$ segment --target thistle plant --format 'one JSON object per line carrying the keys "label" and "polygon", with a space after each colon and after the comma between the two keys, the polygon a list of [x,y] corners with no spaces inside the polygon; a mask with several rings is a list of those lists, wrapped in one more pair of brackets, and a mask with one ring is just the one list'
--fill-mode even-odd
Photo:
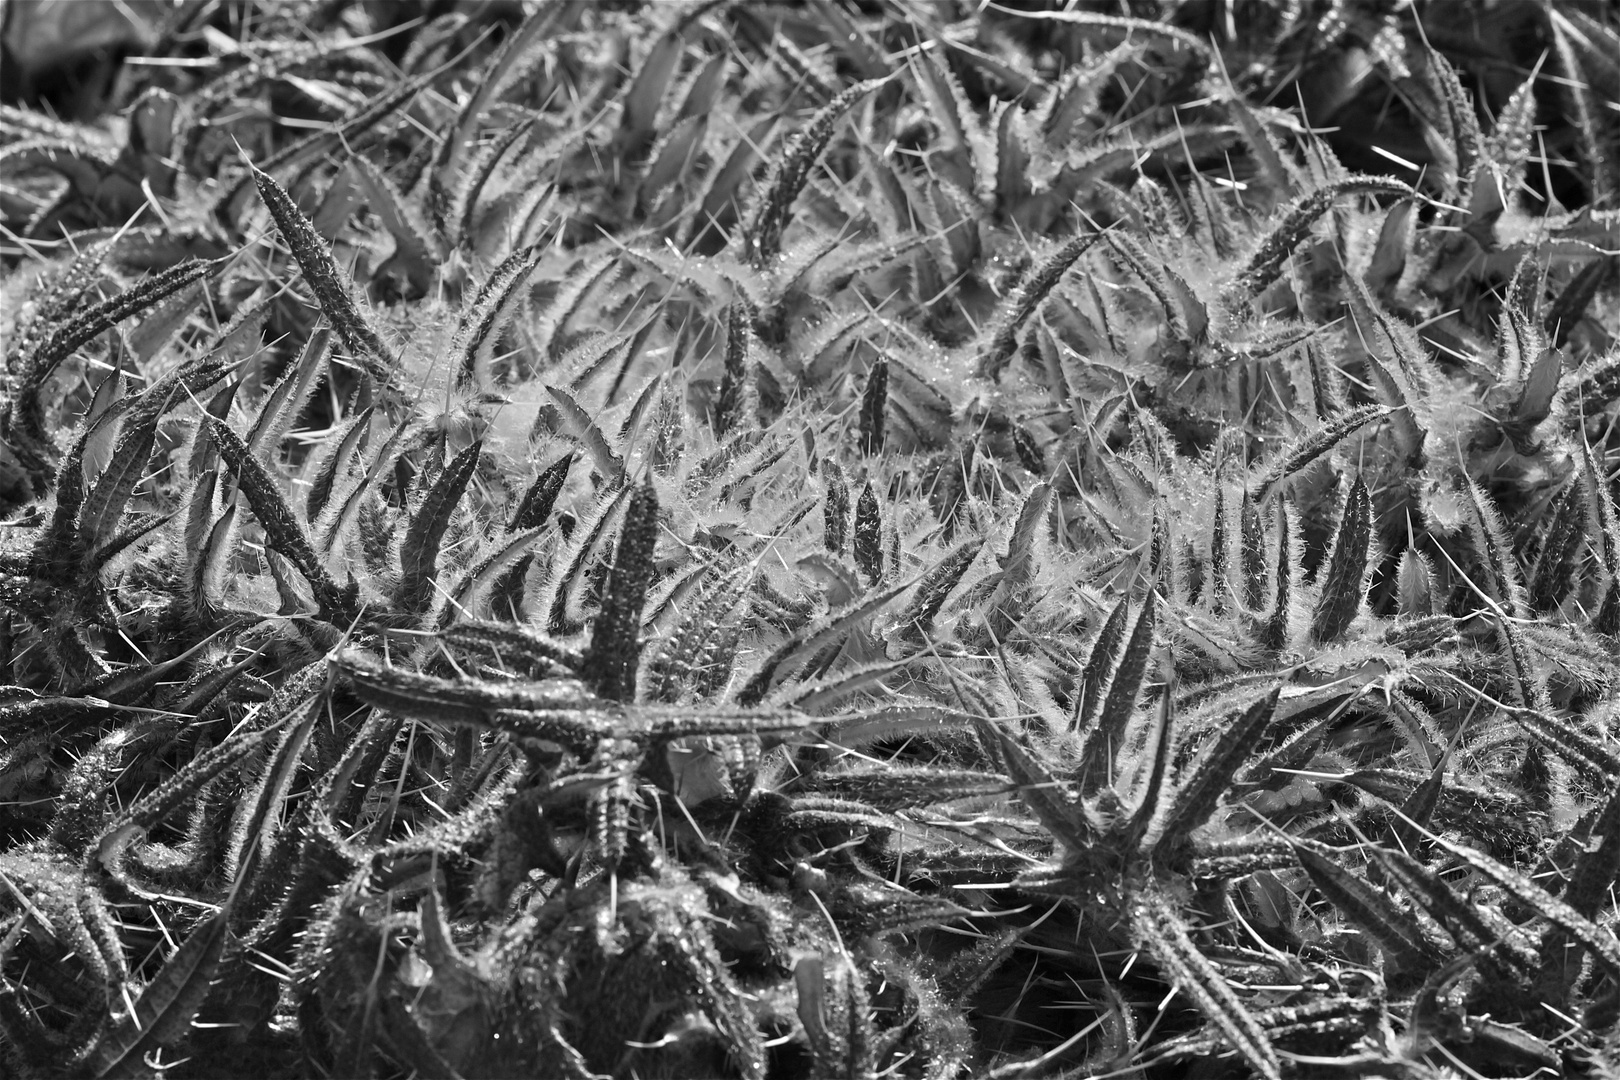
{"label": "thistle plant", "polygon": [[[1614,914],[1620,779],[1620,464],[1612,18],[1577,4],[1495,5],[1480,19],[1537,28],[1548,54],[1482,60],[1410,4],[860,5],[482,5],[398,30],[386,5],[264,3],[179,9],[89,121],[0,105],[0,354],[0,1060],[18,1076],[1050,1076],[1607,1075],[1620,1068]],[[1318,113],[1354,117],[1383,86],[1381,144]]]}

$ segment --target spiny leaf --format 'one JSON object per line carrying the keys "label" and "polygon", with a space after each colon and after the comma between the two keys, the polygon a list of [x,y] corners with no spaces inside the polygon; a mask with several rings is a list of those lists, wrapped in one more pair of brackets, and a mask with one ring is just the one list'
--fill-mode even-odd
{"label": "spiny leaf", "polygon": [[[1391,207],[1382,225],[1366,275],[1367,286],[1376,295],[1387,296],[1397,287],[1414,247],[1416,206],[1412,200],[1401,200]],[[1324,418],[1331,412],[1322,406],[1327,403],[1323,399],[1319,402],[1318,415]],[[1312,354],[1314,376],[1316,372],[1314,365],[1321,357]]]}
{"label": "spiny leaf", "polygon": [[1153,512],[1146,564],[1140,576],[1148,588],[1162,588],[1174,595],[1168,580],[1172,570],[1172,563],[1175,557],[1172,545],[1169,522],[1162,506],[1156,505]]}
{"label": "spiny leaf", "polygon": [[1284,262],[1309,233],[1316,220],[1340,198],[1354,194],[1395,194],[1411,196],[1412,190],[1392,177],[1350,177],[1329,184],[1296,200],[1284,213],[1282,218],[1261,244],[1233,285],[1243,299],[1256,297],[1280,276]]}
{"label": "spiny leaf", "polygon": [[278,181],[249,162],[251,173],[261,196],[327,318],[343,340],[353,358],[383,386],[390,386],[395,364],[382,338],[354,300],[352,280],[337,264],[329,247]]}
{"label": "spiny leaf", "polygon": [[8,176],[18,176],[24,173],[47,169],[68,180],[77,188],[87,193],[94,191],[117,163],[115,151],[99,146],[85,145],[75,133],[64,138],[40,137],[20,139],[0,148],[0,164]]}
{"label": "spiny leaf", "polygon": [[1187,994],[1232,1045],[1256,1073],[1268,1080],[1281,1080],[1282,1073],[1277,1054],[1263,1028],[1228,986],[1220,971],[1195,947],[1175,906],[1154,883],[1147,882],[1131,892],[1129,912],[1132,930],[1180,991]]}
{"label": "spiny leaf", "polygon": [[1108,781],[1114,759],[1121,746],[1122,738],[1141,691],[1154,643],[1157,620],[1157,591],[1149,589],[1115,670],[1095,726],[1088,733],[1082,753],[1082,793],[1089,795],[1100,789]]}
{"label": "spiny leaf", "polygon": [[1490,856],[1442,836],[1433,836],[1435,843],[1490,880],[1586,947],[1607,970],[1611,978],[1620,977],[1620,948],[1611,932],[1595,925],[1561,900],[1553,896],[1527,876],[1502,864]]}
{"label": "spiny leaf", "polygon": [[800,711],[820,713],[846,701],[869,688],[878,687],[884,680],[905,670],[912,661],[907,658],[896,661],[884,660],[873,663],[850,667],[835,665],[834,673],[826,677],[801,681],[790,687],[782,687],[767,700],[771,704]]}
{"label": "spiny leaf", "polygon": [[1173,722],[1174,697],[1173,684],[1166,686],[1160,696],[1154,724],[1147,736],[1146,755],[1148,763],[1148,771],[1137,796],[1137,805],[1120,842],[1128,849],[1134,851],[1149,831],[1161,807],[1165,781],[1168,775],[1171,755],[1175,745]]}
{"label": "spiny leaf", "polygon": [[[1393,851],[1374,845],[1367,845],[1361,849],[1388,877],[1413,897],[1465,951],[1494,950],[1498,937],[1470,903],[1457,895],[1435,872],[1405,852]],[[1514,959],[1509,955],[1504,957],[1511,964]]]}
{"label": "spiny leaf", "polygon": [[347,469],[369,433],[375,407],[368,407],[344,423],[335,438],[327,439],[332,448],[315,469],[306,500],[306,518],[313,523],[319,518],[333,492],[339,473]]}
{"label": "spiny leaf", "polygon": [[1593,629],[1611,636],[1620,636],[1620,516],[1590,448],[1583,442],[1581,447],[1582,461],[1582,479],[1586,492],[1586,502],[1591,520],[1589,531],[1608,580],[1607,594],[1593,621]]}
{"label": "spiny leaf", "polygon": [[227,945],[230,910],[228,905],[202,922],[172,955],[138,998],[131,1013],[121,1014],[118,1023],[98,1041],[95,1052],[94,1075],[99,1078],[143,1077],[150,1073],[144,1058],[155,1048],[171,1046],[189,1033],[191,1023],[210,991],[211,980]]}
{"label": "spiny leaf", "polygon": [[84,459],[92,441],[102,429],[110,429],[133,403],[132,398],[120,398],[99,416],[86,424],[57,469],[57,506],[50,517],[50,522],[41,533],[34,556],[41,567],[60,567],[65,574],[70,564],[65,552],[75,550],[80,512],[84,505]]}
{"label": "spiny leaf", "polygon": [[1036,546],[1052,502],[1052,484],[1043,481],[1035,485],[1025,497],[1013,526],[1006,554],[997,560],[1001,571],[995,578],[995,589],[986,605],[989,610],[987,625],[998,640],[1004,640],[1014,633],[1018,620],[1013,609],[1023,601],[1023,593],[1037,566]]}
{"label": "spiny leaf", "polygon": [[1416,920],[1373,886],[1340,865],[1337,861],[1318,851],[1314,845],[1301,843],[1295,846],[1295,853],[1312,883],[1330,904],[1372,935],[1385,950],[1404,966],[1415,966],[1435,959],[1435,949],[1426,941]]}
{"label": "spiny leaf", "polygon": [[686,609],[679,623],[663,636],[648,667],[648,697],[652,700],[674,702],[687,692],[702,701],[729,680],[741,639],[741,627],[733,615],[746,596],[749,584],[748,575],[738,574],[716,581]]}
{"label": "spiny leaf", "polygon": [[1425,74],[1430,89],[1443,109],[1443,127],[1437,134],[1437,141],[1444,149],[1443,157],[1452,157],[1448,186],[1458,200],[1466,199],[1469,185],[1482,152],[1482,137],[1471,97],[1463,88],[1456,71],[1445,57],[1431,47],[1427,49],[1428,63]]}
{"label": "spiny leaf", "polygon": [[501,326],[510,317],[513,307],[521,298],[521,289],[544,257],[544,249],[536,245],[515,252],[503,261],[490,276],[471,305],[463,311],[450,347],[456,387],[462,390],[475,384],[481,369],[485,368],[494,349]]}
{"label": "spiny leaf", "polygon": [[1224,102],[1229,117],[1235,120],[1254,158],[1259,165],[1268,182],[1278,190],[1286,191],[1294,182],[1294,174],[1285,160],[1282,151],[1266,129],[1262,120],[1243,98],[1233,85],[1225,67],[1224,59],[1217,53],[1215,58],[1228,91],[1228,96]]}
{"label": "spiny leaf", "polygon": [[746,707],[759,703],[781,677],[791,673],[793,662],[816,653],[871,617],[912,585],[915,581],[905,581],[868,595],[803,627],[769,655],[738,694],[738,703]]}
{"label": "spiny leaf", "polygon": [[84,502],[79,517],[79,540],[85,553],[93,551],[113,534],[135,488],[145,475],[151,456],[161,412],[160,408],[141,409],[121,434],[107,467]]}
{"label": "spiny leaf", "polygon": [[1425,354],[1415,331],[1408,325],[1395,319],[1373,299],[1360,277],[1348,274],[1345,279],[1348,307],[1356,333],[1365,347],[1368,368],[1380,396],[1391,409],[1389,416],[1398,446],[1409,463],[1421,466],[1433,406],[1431,394],[1439,376]]}
{"label": "spiny leaf", "polygon": [[999,379],[1007,361],[1016,352],[1018,332],[1074,263],[1105,234],[1093,232],[1073,237],[1040,264],[1038,268],[999,309],[990,344],[978,361],[977,369],[980,376],[994,380]]}
{"label": "spiny leaf", "polygon": [[984,541],[974,540],[961,545],[946,556],[924,576],[916,595],[900,617],[900,625],[908,632],[924,633],[929,630],[947,598],[960,582],[982,549]]}
{"label": "spiny leaf", "polygon": [[338,485],[314,526],[322,551],[331,551],[340,538],[352,535],[351,531],[367,499],[386,478],[394,475],[397,461],[409,445],[421,435],[424,424],[419,418],[413,417],[396,425],[373,457],[363,476],[351,486]]}
{"label": "spiny leaf", "polygon": [[1531,290],[1539,292],[1532,266],[1532,256],[1526,255],[1515,269],[1497,325],[1498,377],[1501,382],[1509,384],[1526,380],[1531,368],[1547,349],[1544,332],[1535,316],[1536,303]]}
{"label": "spiny leaf", "polygon": [[872,585],[882,581],[884,570],[882,543],[882,528],[879,504],[872,484],[869,479],[864,486],[856,504],[853,537],[853,552],[856,564]]}
{"label": "spiny leaf", "polygon": [[[117,402],[123,399],[127,381],[125,369],[127,357],[125,349],[115,350],[112,370],[99,384],[84,417],[85,431],[85,436]],[[85,446],[86,462],[92,473],[98,473],[106,467],[111,450],[110,441],[111,431],[99,438],[89,441]],[[58,490],[62,486],[59,479]]]}
{"label": "spiny leaf", "polygon": [[298,357],[268,394],[245,441],[250,453],[259,460],[274,460],[280,449],[280,445],[327,370],[327,363],[330,351],[331,330],[322,325],[313,332]]}
{"label": "spiny leaf", "polygon": [[557,404],[565,429],[590,455],[593,463],[601,474],[611,483],[619,481],[624,475],[624,461],[612,448],[605,435],[573,395],[562,387],[548,384],[544,388]]}
{"label": "spiny leaf", "polygon": [[412,290],[417,295],[425,294],[432,288],[434,272],[442,257],[442,246],[435,230],[424,215],[381,169],[365,157],[357,155],[350,158],[347,164],[366,197],[366,205],[378,218],[395,243],[395,256],[404,267]]}
{"label": "spiny leaf", "polygon": [[1142,244],[1126,233],[1113,232],[1106,235],[1108,242],[1154,297],[1165,317],[1165,326],[1178,342],[1197,342],[1203,339],[1209,323],[1208,307],[1193,292],[1187,282],[1168,265],[1152,256]]}
{"label": "spiny leaf", "polygon": [[532,560],[532,549],[545,530],[535,528],[508,535],[506,542],[465,571],[450,591],[450,602],[441,613],[440,624],[445,625],[455,618],[476,610],[487,611],[504,599],[509,607],[496,610],[496,614],[516,614],[516,595]]}
{"label": "spiny leaf", "polygon": [[1620,868],[1620,790],[1615,790],[1610,796],[1592,826],[1592,832],[1602,838],[1597,846],[1581,855],[1569,875],[1569,883],[1561,897],[1577,914],[1589,919],[1596,919]]}
{"label": "spiny leaf", "polygon": [[1209,45],[1194,34],[1175,25],[1132,16],[1114,15],[1089,11],[1064,9],[1060,10],[1019,10],[1018,15],[1023,18],[1056,22],[1121,31],[1128,35],[1137,33],[1171,43],[1187,51],[1194,60],[1200,72],[1210,63],[1213,53]]}
{"label": "spiny leaf", "polygon": [[279,835],[279,820],[315,725],[329,706],[325,693],[315,693],[296,709],[301,715],[294,726],[283,730],[282,737],[270,752],[268,762],[245,799],[240,800],[231,828],[221,870],[222,876],[232,881],[250,881],[259,868],[265,866],[277,842],[292,843],[292,838]]}
{"label": "spiny leaf", "polygon": [[[1608,72],[1612,73],[1612,58],[1617,36],[1614,29],[1583,13],[1548,11],[1554,44],[1565,78],[1558,81],[1573,108],[1576,129],[1579,134],[1582,154],[1586,159],[1594,206],[1613,206],[1620,191],[1620,168],[1616,167],[1610,130],[1605,113],[1608,104],[1596,89],[1600,86],[1612,86],[1612,74],[1605,78],[1603,63],[1607,60]],[[1583,57],[1597,69],[1590,78],[1586,73]]]}
{"label": "spiny leaf", "polygon": [[1257,504],[1263,504],[1278,484],[1297,473],[1331,450],[1350,434],[1365,424],[1388,417],[1393,410],[1387,406],[1363,405],[1347,411],[1292,442],[1279,453],[1275,461],[1258,479],[1252,500]]}
{"label": "spiny leaf", "polygon": [[1223,726],[1219,738],[1185,780],[1179,780],[1174,803],[1161,828],[1161,844],[1183,844],[1194,829],[1206,822],[1215,810],[1219,799],[1246,758],[1252,754],[1275,713],[1281,690],[1275,687],[1267,696],[1256,701],[1234,720]]}
{"label": "spiny leaf", "polygon": [[1211,612],[1217,616],[1225,611],[1231,591],[1229,563],[1230,557],[1227,530],[1228,526],[1224,484],[1217,479],[1212,517],[1208,581],[1205,592],[1205,598]]}
{"label": "spiny leaf", "polygon": [[999,747],[1003,763],[1009,777],[1016,786],[1020,800],[1050,832],[1062,847],[1076,854],[1087,851],[1094,841],[1094,829],[1082,806],[1065,795],[1065,785],[1011,735],[993,721],[983,720],[978,722],[981,731],[991,736]]}
{"label": "spiny leaf", "polygon": [[482,451],[482,442],[474,442],[462,451],[443,469],[412,518],[400,548],[401,575],[398,593],[400,606],[411,611],[423,611],[429,605],[438,573],[438,560],[441,542],[453,514],[478,467]]}
{"label": "spiny leaf", "polygon": [[886,358],[880,356],[873,364],[863,391],[858,419],[858,443],[862,453],[870,456],[880,453],[885,440],[885,411],[887,399],[888,375],[888,364]]}
{"label": "spiny leaf", "polygon": [[217,469],[211,468],[203,473],[194,489],[189,506],[185,533],[187,561],[185,579],[186,590],[194,613],[206,622],[213,617],[222,604],[230,552],[234,548],[236,524],[236,504],[232,503],[215,518],[215,495],[218,477]]}
{"label": "spiny leaf", "polygon": [[149,311],[125,336],[129,352],[137,370],[141,370],[157,358],[164,348],[190,319],[207,291],[205,279],[199,278],[173,294]]}
{"label": "spiny leaf", "polygon": [[573,647],[546,637],[527,627],[509,624],[463,619],[440,631],[438,639],[453,647],[470,652],[474,650],[491,654],[504,670],[513,672],[523,677],[536,678],[557,673],[559,669],[575,671],[584,665],[583,655]]}
{"label": "spiny leaf", "polygon": [[1440,802],[1445,786],[1449,751],[1443,753],[1430,774],[1399,806],[1399,815],[1392,824],[1391,833],[1397,844],[1405,850],[1415,850],[1419,848],[1422,830],[1427,829]]}
{"label": "spiny leaf", "polygon": [[1109,678],[1119,660],[1120,651],[1124,643],[1130,604],[1128,596],[1121,598],[1102,625],[1091,646],[1086,663],[1080,675],[1070,728],[1071,732],[1089,735],[1093,728],[1104,697],[1104,690]]}
{"label": "spiny leaf", "polygon": [[[754,736],[803,733],[811,722],[800,714],[771,709],[637,705],[633,718],[619,704],[595,697],[576,680],[547,680],[535,683],[493,683],[473,679],[446,680],[380,664],[354,649],[337,655],[332,662],[364,703],[405,716],[508,732],[521,738],[536,738],[558,744],[575,753],[591,754],[604,734],[604,722],[645,742],[718,736]],[[599,786],[600,775],[589,775],[581,782]]]}
{"label": "spiny leaf", "polygon": [[303,529],[278,486],[260,463],[252,457],[243,441],[221,421],[207,415],[204,423],[225,462],[232,472],[264,530],[267,542],[296,566],[313,588],[317,600],[325,610],[339,614],[348,612],[350,606],[344,593],[331,578],[317,557]]}
{"label": "spiny leaf", "polygon": [[503,128],[498,136],[480,148],[477,155],[463,172],[453,191],[445,219],[455,229],[454,236],[457,242],[465,244],[473,239],[474,219],[477,211],[482,208],[479,196],[507,151],[520,140],[525,138],[538,119],[538,114],[531,114]]}
{"label": "spiny leaf", "polygon": [[724,164],[714,174],[697,213],[693,218],[686,246],[701,253],[713,254],[725,248],[727,232],[733,228],[739,215],[737,192],[745,180],[753,174],[771,140],[771,136],[780,118],[774,112],[756,122],[742,134]]}
{"label": "spiny leaf", "polygon": [[1606,747],[1602,741],[1583,732],[1577,724],[1547,709],[1516,708],[1508,710],[1508,716],[1538,742],[1570,763],[1600,790],[1606,790],[1620,774],[1620,756]]}
{"label": "spiny leaf", "polygon": [[175,516],[174,514],[144,513],[129,519],[109,537],[91,551],[85,565],[85,572],[89,575],[99,575],[106,565],[125,550],[163,526]]}
{"label": "spiny leaf", "polygon": [[531,17],[523,20],[515,33],[505,38],[500,48],[489,61],[457,117],[454,132],[441,141],[434,164],[434,172],[442,178],[456,173],[462,155],[476,143],[477,125],[483,114],[539,64],[550,49],[556,49],[557,37],[571,28],[567,25],[580,13],[569,4],[551,3],[543,6]]}
{"label": "spiny leaf", "polygon": [[587,566],[597,550],[606,540],[612,527],[622,516],[623,510],[633,490],[632,486],[619,485],[606,490],[579,518],[564,548],[551,558],[545,576],[529,610],[535,616],[545,616],[547,632],[554,634],[574,633],[583,627],[580,603],[588,583]]}
{"label": "spiny leaf", "polygon": [[1258,611],[1264,606],[1267,581],[1267,565],[1264,549],[1264,530],[1257,501],[1245,495],[1240,511],[1240,560],[1244,586],[1243,603],[1251,611]]}
{"label": "spiny leaf", "polygon": [[739,420],[745,418],[749,381],[748,349],[750,322],[747,305],[741,300],[729,304],[726,314],[727,335],[722,378],[713,413],[713,426],[716,436],[725,436]]}
{"label": "spiny leaf", "polygon": [[1329,643],[1341,637],[1359,612],[1366,589],[1365,583],[1371,539],[1371,503],[1368,489],[1358,476],[1348,496],[1312,623],[1312,637],[1318,643]]}
{"label": "spiny leaf", "polygon": [[822,474],[826,491],[824,503],[824,545],[827,550],[836,554],[842,552],[847,538],[851,511],[848,486],[837,463],[829,460],[822,463]]}
{"label": "spiny leaf", "polygon": [[1285,501],[1277,507],[1278,531],[1275,591],[1271,611],[1261,633],[1262,643],[1268,648],[1279,650],[1286,646],[1290,638],[1290,625],[1293,602],[1293,577],[1296,560],[1293,542],[1293,510]]}
{"label": "spiny leaf", "polygon": [[1397,577],[1397,605],[1401,616],[1413,617],[1429,616],[1435,613],[1436,602],[1432,568],[1426,556],[1412,547],[1407,547],[1403,552],[1399,563]]}
{"label": "spiny leaf", "polygon": [[1584,486],[1578,481],[1564,485],[1546,515],[1548,522],[1528,575],[1527,594],[1531,605],[1543,609],[1556,606],[1579,581],[1579,568],[1572,564],[1583,545],[1587,518]]}
{"label": "spiny leaf", "polygon": [[568,472],[574,461],[574,453],[568,453],[539,473],[524,495],[506,528],[508,533],[537,528],[545,524],[567,479]]}
{"label": "spiny leaf", "polygon": [[654,136],[656,118],[668,84],[681,58],[686,43],[678,32],[669,31],[658,38],[640,65],[625,95],[615,144],[623,156],[633,158],[642,154]]}
{"label": "spiny leaf", "polygon": [[1612,270],[1613,262],[1608,259],[1594,259],[1573,277],[1548,308],[1543,323],[1543,330],[1550,335],[1555,349],[1562,349],[1568,344],[1570,336],[1584,318],[1589,307]]}
{"label": "spiny leaf", "polygon": [[641,621],[647,590],[654,572],[653,556],[659,529],[659,503],[650,479],[635,489],[627,508],[615,559],[604,589],[601,609],[593,623],[591,643],[584,662],[583,674],[600,696],[613,700],[628,701],[633,699],[640,652]]}
{"label": "spiny leaf", "polygon": [[113,877],[121,877],[124,851],[137,835],[152,828],[185,802],[195,797],[202,787],[226,770],[239,764],[277,733],[303,715],[290,707],[306,699],[326,678],[325,663],[316,663],[286,678],[275,694],[259,708],[258,713],[274,717],[265,726],[237,732],[211,749],[196,756],[170,778],[121,812],[106,828],[93,846],[95,860]]}
{"label": "spiny leaf", "polygon": [[1540,424],[1549,414],[1563,373],[1564,357],[1560,350],[1549,348],[1542,351],[1525,374],[1512,407],[1511,417],[1513,424],[1522,429],[1528,429]]}
{"label": "spiny leaf", "polygon": [[795,136],[772,177],[758,211],[746,234],[745,244],[750,261],[759,268],[773,262],[780,252],[782,234],[791,218],[792,207],[808,179],[812,167],[831,139],[838,121],[846,111],[864,96],[885,83],[887,79],[874,79],[858,83],[846,89],[816,113],[807,127]]}
{"label": "spiny leaf", "polygon": [[187,260],[164,272],[145,279],[129,289],[75,316],[58,327],[28,358],[18,377],[13,408],[22,410],[13,419],[24,432],[38,437],[43,431],[44,416],[40,395],[46,380],[58,365],[78,349],[124,319],[148,309],[219,267],[223,261]]}
{"label": "spiny leaf", "polygon": [[1546,708],[1548,704],[1544,679],[1527,650],[1517,627],[1517,621],[1529,617],[1528,603],[1501,515],[1471,478],[1463,475],[1462,484],[1470,513],[1468,534],[1480,562],[1485,581],[1482,597],[1495,615],[1496,631],[1513,665],[1520,705],[1531,708]]}
{"label": "spiny leaf", "polygon": [[930,806],[952,800],[1007,793],[1007,778],[994,773],[927,767],[887,767],[818,774],[806,778],[802,786],[805,791],[855,800],[879,810],[892,811]]}
{"label": "spiny leaf", "polygon": [[910,70],[934,120],[941,130],[939,162],[934,171],[941,173],[940,182],[965,193],[965,202],[988,206],[995,203],[998,175],[998,146],[989,129],[945,58],[936,52],[912,58]]}
{"label": "spiny leaf", "polygon": [[[1620,794],[1613,794],[1592,824],[1591,832],[1601,838],[1596,846],[1580,854],[1568,877],[1568,884],[1560,897],[1573,913],[1589,920],[1596,920],[1600,909],[1610,894],[1620,863]],[[1542,962],[1536,987],[1549,1003],[1566,1001],[1580,976],[1581,951],[1569,949],[1570,933],[1556,922],[1543,933],[1539,946]]]}

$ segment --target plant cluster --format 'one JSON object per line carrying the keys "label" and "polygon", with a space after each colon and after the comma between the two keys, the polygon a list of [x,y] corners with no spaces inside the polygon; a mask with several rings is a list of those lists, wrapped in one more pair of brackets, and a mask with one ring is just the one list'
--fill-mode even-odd
{"label": "plant cluster", "polygon": [[[1614,13],[1578,3],[1493,3],[1480,17],[1541,35],[1543,54],[1491,56],[1436,31],[1423,4],[1284,1],[975,4],[956,2],[375,4],[178,3],[89,118],[0,105],[4,388],[0,389],[0,1051],[8,1076],[508,1077],[1600,1076],[1620,1074],[1620,316],[1620,67]],[[1391,121],[1330,135],[1308,125],[1378,101]],[[1380,156],[1414,168],[1397,177],[1357,170]]]}

